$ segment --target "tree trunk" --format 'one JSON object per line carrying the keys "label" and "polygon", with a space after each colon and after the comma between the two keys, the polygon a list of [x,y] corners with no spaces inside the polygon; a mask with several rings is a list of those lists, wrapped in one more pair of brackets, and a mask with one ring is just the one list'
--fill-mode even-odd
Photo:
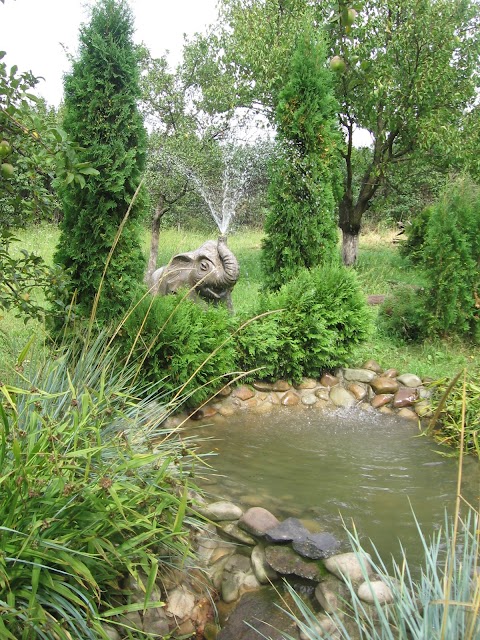
{"label": "tree trunk", "polygon": [[153,272],[156,270],[158,254],[160,223],[165,211],[163,198],[160,198],[152,218],[151,231],[150,252],[146,272],[144,278],[144,282],[148,285],[150,285]]}
{"label": "tree trunk", "polygon": [[342,249],[342,258],[344,265],[349,266],[354,265],[357,259],[358,253],[359,233],[343,230],[342,233],[343,238]]}

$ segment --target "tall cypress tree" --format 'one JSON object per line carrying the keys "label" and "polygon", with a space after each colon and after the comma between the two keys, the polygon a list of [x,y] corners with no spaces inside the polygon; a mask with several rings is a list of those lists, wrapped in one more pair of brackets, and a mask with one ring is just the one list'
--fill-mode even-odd
{"label": "tall cypress tree", "polygon": [[[65,108],[64,127],[71,138],[83,147],[82,157],[99,171],[99,175],[90,176],[86,184],[74,180],[61,191],[64,215],[59,246],[54,260],[66,267],[70,277],[71,287],[69,295],[76,291],[78,310],[85,315],[89,313],[101,280],[107,258],[119,226],[127,211],[140,181],[145,161],[146,135],[137,105],[139,94],[139,72],[132,38],[133,18],[126,0],[99,0],[93,9],[90,24],[81,26],[79,58],[74,62],[72,71],[65,79]],[[114,252],[103,283],[98,314],[101,320],[111,320],[122,314],[144,270],[144,260],[140,246],[137,221],[143,208],[141,198],[134,201],[129,218]]]}
{"label": "tall cypress tree", "polygon": [[341,182],[335,152],[340,139],[337,123],[338,106],[334,97],[331,72],[326,63],[326,46],[310,26],[306,25],[304,32],[299,38],[284,87],[279,94],[276,111],[278,154],[272,164],[269,191],[269,211],[265,225],[266,237],[264,241],[262,259],[266,287],[275,290],[296,275],[302,267],[309,268],[331,260],[336,251],[337,239],[337,228],[335,216],[335,190]]}

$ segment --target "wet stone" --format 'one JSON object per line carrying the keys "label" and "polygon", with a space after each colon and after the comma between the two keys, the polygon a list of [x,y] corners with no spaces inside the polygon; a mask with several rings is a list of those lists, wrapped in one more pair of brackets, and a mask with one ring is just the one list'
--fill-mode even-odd
{"label": "wet stone", "polygon": [[356,383],[352,383],[348,385],[347,390],[354,396],[357,401],[360,401],[364,399],[367,395],[367,391],[363,385]]}
{"label": "wet stone", "polygon": [[247,545],[255,545],[256,541],[253,537],[249,535],[234,523],[230,522],[226,523],[219,523],[219,526],[222,531],[231,538],[237,541]]}
{"label": "wet stone", "polygon": [[294,387],[300,390],[306,390],[306,389],[310,390],[314,389],[318,386],[318,382],[315,379],[311,378],[302,378],[301,382],[297,385]]}
{"label": "wet stone", "polygon": [[371,406],[375,409],[377,409],[389,403],[393,398],[393,394],[379,394],[374,397],[371,402]]}
{"label": "wet stone", "polygon": [[293,391],[289,390],[282,396],[281,400],[281,404],[284,406],[295,406],[299,404],[300,399],[298,395]]}
{"label": "wet stone", "polygon": [[331,374],[327,373],[321,377],[320,383],[322,387],[332,387],[338,384],[339,382],[339,378]]}
{"label": "wet stone", "polygon": [[261,507],[252,507],[246,511],[238,521],[238,526],[249,533],[256,536],[263,536],[266,532],[279,524],[279,520],[269,511]]}
{"label": "wet stone", "polygon": [[407,387],[418,387],[422,385],[422,380],[417,376],[413,374],[407,373],[397,377],[397,379],[399,382]]}
{"label": "wet stone", "polygon": [[330,396],[329,389],[327,388],[320,388],[315,391],[315,396],[320,400],[324,401],[328,401]]}
{"label": "wet stone", "polygon": [[311,393],[302,394],[301,399],[302,404],[306,406],[311,406],[315,405],[317,401],[317,396],[316,398],[315,394],[310,392]]}
{"label": "wet stone", "polygon": [[370,370],[378,374],[382,373],[382,369],[378,362],[372,359],[368,359],[365,363],[364,362],[361,368]]}
{"label": "wet stone", "polygon": [[306,538],[298,540],[294,540],[292,545],[294,550],[302,556],[311,559],[320,559],[329,557],[337,553],[340,546],[339,541],[331,534],[322,532],[313,534],[309,533]]}
{"label": "wet stone", "polygon": [[266,559],[271,568],[283,575],[292,575],[320,582],[326,576],[326,572],[321,562],[312,560],[306,559],[297,554],[292,548],[285,546],[267,546],[265,550]]}
{"label": "wet stone", "polygon": [[286,381],[282,380],[277,380],[279,381],[274,382],[272,388],[273,391],[279,391],[277,392],[287,391],[291,389],[291,385]]}
{"label": "wet stone", "polygon": [[376,394],[386,394],[395,393],[399,389],[399,385],[397,381],[393,378],[386,376],[381,376],[373,379],[370,384]]}
{"label": "wet stone", "polygon": [[383,374],[382,373],[383,377],[393,378],[397,378],[398,374],[398,370],[397,370],[393,368],[389,368],[391,369],[387,369]]}
{"label": "wet stone", "polygon": [[401,408],[410,406],[414,404],[418,398],[418,393],[416,389],[408,387],[403,387],[398,390],[394,396],[392,403],[394,408]]}
{"label": "wet stone", "polygon": [[199,510],[204,516],[213,521],[232,520],[238,520],[243,514],[242,509],[233,503],[226,501],[218,501],[200,509]]}
{"label": "wet stone", "polygon": [[236,388],[232,393],[233,397],[239,398],[241,400],[245,401],[250,399],[254,397],[255,393],[251,388],[245,385]]}
{"label": "wet stone", "polygon": [[343,372],[345,380],[349,381],[360,382],[368,383],[376,377],[376,373],[373,371],[365,369],[344,369]]}
{"label": "wet stone", "polygon": [[348,391],[340,386],[338,386],[331,389],[330,394],[330,399],[337,407],[346,408],[352,407],[356,404],[356,400],[354,396]]}
{"label": "wet stone", "polygon": [[308,530],[305,527],[297,518],[289,517],[270,530],[266,534],[266,539],[272,542],[278,543],[289,542],[297,540],[305,539],[309,534]]}
{"label": "wet stone", "polygon": [[252,385],[256,390],[261,391],[270,392],[273,388],[273,383],[266,381],[256,381],[252,383]]}
{"label": "wet stone", "polygon": [[418,415],[412,410],[408,408],[403,408],[398,411],[397,415],[402,418],[417,421],[418,419]]}

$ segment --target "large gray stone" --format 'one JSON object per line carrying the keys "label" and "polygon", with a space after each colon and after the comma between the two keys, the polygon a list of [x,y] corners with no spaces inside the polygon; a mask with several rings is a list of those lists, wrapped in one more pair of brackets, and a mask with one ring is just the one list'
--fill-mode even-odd
{"label": "large gray stone", "polygon": [[326,559],[324,561],[325,568],[332,574],[341,579],[345,576],[349,577],[352,582],[360,582],[365,580],[365,576],[371,576],[373,572],[371,567],[369,554],[364,554],[361,558],[352,552],[339,554]]}
{"label": "large gray stone", "polygon": [[279,524],[279,520],[270,512],[262,507],[252,507],[246,511],[238,521],[238,526],[249,533],[256,536],[264,536],[266,532]]}
{"label": "large gray stone", "polygon": [[337,407],[344,408],[350,408],[356,404],[356,399],[351,393],[341,386],[337,386],[331,388],[330,395],[330,399]]}
{"label": "large gray stone", "polygon": [[309,533],[303,524],[297,518],[289,517],[271,529],[270,528],[266,534],[266,539],[276,543],[289,542],[306,538]]}
{"label": "large gray stone", "polygon": [[252,551],[251,558],[251,562],[253,570],[258,580],[262,584],[268,584],[269,582],[278,578],[278,573],[269,566],[266,560],[265,551],[263,545],[257,545]]}
{"label": "large gray stone", "polygon": [[343,370],[344,377],[347,381],[368,383],[372,381],[376,377],[376,373],[374,371],[366,369],[352,369],[348,368]]}
{"label": "large gray stone", "polygon": [[358,597],[363,601],[373,605],[377,601],[381,604],[389,604],[393,602],[393,594],[389,586],[380,580],[372,580],[374,581],[363,582],[359,587],[357,593]]}
{"label": "large gray stone", "polygon": [[234,602],[244,593],[250,590],[259,588],[260,584],[255,575],[251,566],[250,559],[235,553],[227,562],[224,569],[221,585],[221,592],[223,601],[227,603]]}
{"label": "large gray stone", "polygon": [[265,553],[267,562],[274,570],[283,575],[294,575],[319,582],[325,577],[326,573],[325,569],[321,561],[316,561],[304,558],[297,554],[292,548],[284,546],[272,546],[265,547]]}
{"label": "large gray stone", "polygon": [[233,503],[228,501],[217,501],[205,507],[199,508],[198,511],[207,518],[215,522],[225,520],[237,520],[241,517],[243,513],[242,509]]}
{"label": "large gray stone", "polygon": [[340,543],[332,534],[320,532],[322,533],[310,533],[304,538],[297,540],[293,540],[292,546],[295,551],[304,557],[312,559],[319,559],[326,558],[333,555],[339,550]]}
{"label": "large gray stone", "polygon": [[422,380],[418,376],[414,374],[407,373],[396,377],[399,382],[407,387],[411,387],[415,388],[422,385]]}
{"label": "large gray stone", "polygon": [[349,590],[343,581],[332,575],[328,577],[325,581],[321,582],[316,586],[315,593],[315,597],[323,609],[327,612],[332,613],[341,609],[344,608],[344,601],[349,597]]}

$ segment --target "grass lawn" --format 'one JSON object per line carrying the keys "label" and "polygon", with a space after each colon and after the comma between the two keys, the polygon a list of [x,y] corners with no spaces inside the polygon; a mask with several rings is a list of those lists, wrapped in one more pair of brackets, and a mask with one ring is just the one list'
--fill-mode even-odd
{"label": "grass lawn", "polygon": [[[351,365],[359,365],[368,358],[374,358],[385,368],[394,367],[403,372],[410,372],[436,379],[451,376],[463,368],[480,367],[480,348],[454,340],[434,340],[416,345],[398,343],[376,329],[371,339],[356,351]],[[355,268],[365,294],[386,294],[399,284],[423,285],[422,273],[419,269],[411,267],[399,253],[398,248],[393,242],[395,230],[385,230],[381,232],[367,231],[361,236],[359,258]],[[231,235],[228,241],[240,264],[241,276],[233,292],[233,302],[236,312],[254,311],[260,293],[261,273],[260,261],[262,233],[258,231],[242,230]],[[38,344],[42,345],[44,330],[39,323],[30,320],[27,324],[10,313],[4,313],[0,320],[0,379],[7,379],[18,353],[34,332],[38,338]],[[194,249],[212,236],[170,229],[161,231],[158,265],[166,264],[173,254]],[[58,238],[58,229],[50,225],[41,225],[17,232],[23,247],[39,254],[51,261]],[[148,249],[149,236],[146,230],[143,239],[146,253]],[[372,306],[372,315],[376,315],[379,309]]]}

